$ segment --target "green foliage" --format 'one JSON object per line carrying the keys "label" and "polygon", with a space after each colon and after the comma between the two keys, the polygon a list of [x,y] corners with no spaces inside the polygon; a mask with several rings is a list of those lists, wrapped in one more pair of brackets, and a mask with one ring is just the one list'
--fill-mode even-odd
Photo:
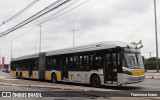
{"label": "green foliage", "polygon": [[145,61],[144,64],[146,70],[155,70],[156,68],[156,62],[154,61]]}
{"label": "green foliage", "polygon": [[[156,64],[156,57],[152,57],[148,59],[145,59],[144,62],[145,70],[156,70],[157,69]],[[159,63],[160,65],[160,62]]]}
{"label": "green foliage", "polygon": [[158,59],[156,57],[152,57],[147,60],[149,61],[156,61]]}

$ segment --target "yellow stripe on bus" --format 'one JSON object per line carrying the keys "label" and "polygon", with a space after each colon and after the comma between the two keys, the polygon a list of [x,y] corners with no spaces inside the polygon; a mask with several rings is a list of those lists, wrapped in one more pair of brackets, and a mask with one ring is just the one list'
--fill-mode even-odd
{"label": "yellow stripe on bus", "polygon": [[50,72],[46,72],[45,75],[45,79],[51,79],[51,73]]}
{"label": "yellow stripe on bus", "polygon": [[22,72],[22,77],[29,77],[29,72]]}
{"label": "yellow stripe on bus", "polygon": [[15,77],[16,77],[16,72],[10,72],[10,76]]}
{"label": "yellow stripe on bus", "polygon": [[57,73],[57,75],[56,73],[57,79],[61,79],[61,73]]}
{"label": "yellow stripe on bus", "polygon": [[145,73],[145,71],[143,70],[132,70],[134,71],[130,71],[132,72],[132,76],[137,76],[146,74]]}
{"label": "yellow stripe on bus", "polygon": [[[47,79],[51,80],[51,74],[53,73],[49,72],[45,72],[45,79]],[[61,73],[57,73],[57,75],[56,73],[57,79],[61,79]]]}
{"label": "yellow stripe on bus", "polygon": [[68,79],[71,80],[72,80],[72,75],[70,74],[68,74]]}

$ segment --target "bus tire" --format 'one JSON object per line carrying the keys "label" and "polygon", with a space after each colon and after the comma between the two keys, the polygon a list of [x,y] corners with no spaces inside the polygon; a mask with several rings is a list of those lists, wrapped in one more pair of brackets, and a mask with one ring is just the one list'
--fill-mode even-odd
{"label": "bus tire", "polygon": [[93,87],[100,87],[101,86],[101,82],[100,77],[96,74],[95,74],[91,76],[91,82],[90,82]]}
{"label": "bus tire", "polygon": [[57,77],[55,73],[52,73],[52,75],[51,79],[52,83],[57,83]]}

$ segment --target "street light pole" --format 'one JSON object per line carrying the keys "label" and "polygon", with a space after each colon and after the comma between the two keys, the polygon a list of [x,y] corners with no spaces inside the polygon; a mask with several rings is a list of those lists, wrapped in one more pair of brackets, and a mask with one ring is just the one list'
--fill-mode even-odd
{"label": "street light pole", "polygon": [[35,44],[35,54],[36,52],[36,42]]}
{"label": "street light pole", "polygon": [[12,59],[12,40],[11,42],[11,61]]}
{"label": "street light pole", "polygon": [[75,30],[73,28],[73,48],[75,45],[75,38],[74,34]]}
{"label": "street light pole", "polygon": [[1,64],[1,48],[0,50],[0,66]]}
{"label": "street light pole", "polygon": [[19,50],[19,58],[20,56],[20,48]]}
{"label": "street light pole", "polygon": [[157,72],[159,72],[159,68],[158,57],[158,41],[157,28],[157,20],[156,7],[156,0],[154,0],[154,6],[155,18],[155,31],[156,43],[156,51],[157,63]]}
{"label": "street light pole", "polygon": [[154,53],[150,52],[149,51],[150,57],[151,59],[151,55]]}
{"label": "street light pole", "polygon": [[40,38],[39,49],[39,53],[41,53],[41,24],[40,26]]}

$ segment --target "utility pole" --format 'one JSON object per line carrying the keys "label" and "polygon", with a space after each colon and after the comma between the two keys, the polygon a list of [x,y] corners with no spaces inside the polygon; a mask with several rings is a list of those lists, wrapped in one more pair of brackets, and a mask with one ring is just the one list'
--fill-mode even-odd
{"label": "utility pole", "polygon": [[156,51],[157,63],[156,61],[157,65],[157,72],[159,72],[159,65],[158,60],[159,62],[158,57],[158,41],[157,28],[157,20],[156,7],[156,0],[154,0],[154,5],[155,19],[155,30],[156,44]]}
{"label": "utility pole", "polygon": [[12,59],[12,40],[11,42],[11,61]]}
{"label": "utility pole", "polygon": [[150,52],[149,51],[150,57],[151,59],[151,55],[154,53]]}
{"label": "utility pole", "polygon": [[19,58],[20,56],[20,48],[19,50]]}
{"label": "utility pole", "polygon": [[150,55],[149,56],[151,59],[153,52],[150,51],[150,52],[141,51]]}
{"label": "utility pole", "polygon": [[74,35],[75,31],[73,28],[73,48],[75,45],[75,33]]}
{"label": "utility pole", "polygon": [[36,52],[36,42],[35,44],[35,54]]}
{"label": "utility pole", "polygon": [[39,53],[41,53],[41,24],[40,26],[40,38],[39,49]]}
{"label": "utility pole", "polygon": [[1,64],[1,48],[0,50],[0,66]]}

